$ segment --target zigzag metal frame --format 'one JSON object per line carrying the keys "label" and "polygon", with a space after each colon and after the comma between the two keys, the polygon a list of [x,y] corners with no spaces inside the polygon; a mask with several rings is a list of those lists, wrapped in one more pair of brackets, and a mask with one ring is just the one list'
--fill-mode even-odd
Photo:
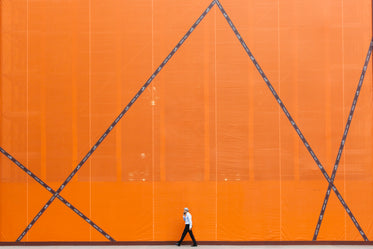
{"label": "zigzag metal frame", "polygon": [[[365,61],[361,74],[359,82],[356,90],[355,93],[353,101],[349,114],[346,124],[345,128],[340,145],[336,159],[332,173],[331,180],[333,183],[335,178],[340,160],[348,133],[351,123],[356,106],[359,95],[364,79],[372,50],[373,46],[373,39],[370,44],[368,52]],[[317,238],[319,231],[324,215],[329,198],[332,186],[332,184],[329,184],[326,193],[322,207],[317,224],[315,230],[313,240],[317,240]]]}
{"label": "zigzag metal frame", "polygon": [[[22,170],[27,174],[33,179],[41,185],[48,191],[52,194],[56,194],[56,190],[55,192],[49,185],[44,182],[27,168],[16,159],[12,156],[6,151],[2,148],[0,146],[0,152],[3,154],[10,160],[14,163]],[[70,203],[61,196],[58,193],[57,198],[68,207],[81,217],[88,223],[109,240],[113,242],[115,242],[115,240],[101,228],[85,215]]]}
{"label": "zigzag metal frame", "polygon": [[[368,241],[368,239],[354,216],[334,184],[334,180],[339,161],[335,165],[331,178],[330,178],[314,152],[293,119],[273,87],[236,28],[221,4],[218,0],[213,0],[207,8],[192,26],[189,30],[164,60],[134,97],[127,105],[115,120],[100,138],[71,173],[60,187],[55,191],[37,177],[4,150],[0,147],[0,151],[34,179],[46,188],[46,189],[54,195],[50,199],[38,213],[18,238],[16,242],[20,241],[50,205],[56,197],[89,223],[111,241],[116,241],[96,225],[64,199],[60,195],[60,193],[69,182],[111,131],[148,86],[185,41],[214,5],[216,3],[228,23],[265,82],[288,119],[322,173],[329,184],[322,211],[325,210],[328,197],[330,193],[330,188],[334,191],[346,211],[365,241]],[[337,160],[342,152],[344,144],[355,107],[359,91],[365,75],[367,65],[369,61],[373,46],[373,41],[372,39],[362,74],[359,82],[358,89],[355,95],[353,106],[351,109],[349,119],[348,119],[338,155]],[[323,215],[320,214],[319,223],[315,231],[314,241],[317,237],[317,233],[320,226]]]}
{"label": "zigzag metal frame", "polygon": [[143,86],[132,99],[122,111],[119,115],[105,132],[89,151],[82,160],[66,179],[63,183],[53,195],[36,215],[33,219],[28,225],[17,239],[16,242],[22,241],[21,240],[45,211],[64,188],[71,180],[83,165],[97,148],[112,130],[121,119],[127,112],[134,103],[150,84],[153,80],[163,68],[194,30],[197,26],[208,13],[215,3],[213,0],[210,4],[179,42],[172,50]]}
{"label": "zigzag metal frame", "polygon": [[[361,235],[365,241],[369,241],[367,237],[349,208],[339,192],[330,178],[314,152],[290,114],[286,108],[283,102],[278,95],[253,55],[249,49],[246,44],[226,12],[220,3],[219,0],[215,0],[216,3],[223,15],[243,47],[255,66],[257,70],[260,74],[270,90],[283,111],[305,146],[316,163],[326,179],[331,186],[333,190],[336,194],[341,203]],[[370,57],[372,45],[372,41],[370,48],[368,52],[368,56]]]}

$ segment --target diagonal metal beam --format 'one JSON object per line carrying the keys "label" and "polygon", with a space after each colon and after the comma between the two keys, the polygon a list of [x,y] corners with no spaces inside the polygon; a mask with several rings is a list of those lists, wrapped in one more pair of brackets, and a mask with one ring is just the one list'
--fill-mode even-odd
{"label": "diagonal metal beam", "polygon": [[[41,185],[48,191],[54,195],[56,193],[49,185],[44,182],[27,168],[11,155],[1,147],[0,148],[0,152],[3,154],[10,160],[14,163],[22,170],[26,173],[33,179],[39,183]],[[115,241],[113,238],[102,229],[90,219],[70,203],[61,196],[57,194],[57,198],[62,202],[68,207],[81,217],[88,223],[104,236],[111,241]]]}
{"label": "diagonal metal beam", "polygon": [[263,79],[272,93],[278,103],[290,122],[310,154],[314,160],[321,171],[325,178],[329,183],[348,214],[358,230],[361,235],[366,242],[368,239],[354,216],[339,192],[330,178],[314,152],[307,141],[295,122],[286,108],[283,102],[280,98],[265,74],[249,49],[228,15],[219,1],[220,0],[215,0],[216,3],[223,15],[233,31],[243,47],[257,69]]}
{"label": "diagonal metal beam", "polygon": [[[373,45],[373,38],[370,43],[368,52],[366,56],[363,68],[361,73],[360,78],[354,97],[347,121],[342,138],[338,152],[333,169],[331,178],[331,182],[335,182],[334,181],[336,175],[340,160],[346,140],[351,123],[356,106],[357,102],[365,76],[372,51]],[[314,233],[313,240],[317,240],[317,238],[319,231],[324,215],[329,198],[332,186],[333,185],[329,184],[326,193],[322,207],[316,227]]]}
{"label": "diagonal metal beam", "polygon": [[105,132],[94,145],[67,178],[54,194],[36,215],[32,221],[28,225],[21,234],[16,241],[19,242],[32,227],[35,223],[50,205],[59,194],[75,175],[92,154],[126,113],[145,90],[166,64],[181,46],[211,9],[215,3],[213,0],[206,9],[182,38],[163,61],[142,87],[127,105],[122,111],[119,115]]}

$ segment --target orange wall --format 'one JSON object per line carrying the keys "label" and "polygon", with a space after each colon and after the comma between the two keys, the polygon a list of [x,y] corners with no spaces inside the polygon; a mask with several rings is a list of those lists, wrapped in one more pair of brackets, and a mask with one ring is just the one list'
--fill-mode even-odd
{"label": "orange wall", "polygon": [[[327,187],[326,181],[235,36],[218,8],[214,7],[64,190],[60,194],[118,241],[149,241],[178,240],[183,228],[182,209],[187,205],[193,214],[194,230],[197,240],[215,241],[282,240],[312,240],[314,231]],[[210,3],[209,0],[178,1],[170,0],[91,0],[67,1],[1,0],[0,5],[1,84],[0,101],[0,145],[44,181],[56,190]],[[366,0],[323,1],[220,0],[224,7],[330,176],[371,37],[371,2]],[[372,67],[370,63],[363,85],[336,178],[335,183],[369,239],[373,237],[373,184]],[[0,241],[14,241],[52,195],[4,156],[0,154]],[[21,241],[106,241],[105,237],[56,199]],[[332,192],[319,235],[318,240],[363,240],[335,195]]]}

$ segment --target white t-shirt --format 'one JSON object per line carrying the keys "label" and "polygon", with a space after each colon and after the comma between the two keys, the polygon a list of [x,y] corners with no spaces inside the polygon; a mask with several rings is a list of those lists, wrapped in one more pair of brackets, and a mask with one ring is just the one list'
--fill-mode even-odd
{"label": "white t-shirt", "polygon": [[189,224],[189,227],[191,230],[192,226],[192,216],[188,211],[184,216],[183,214],[183,218],[185,222],[185,224]]}

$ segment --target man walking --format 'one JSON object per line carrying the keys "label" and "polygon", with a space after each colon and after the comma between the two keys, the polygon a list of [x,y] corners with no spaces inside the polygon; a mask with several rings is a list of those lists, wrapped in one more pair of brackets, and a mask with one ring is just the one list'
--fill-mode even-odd
{"label": "man walking", "polygon": [[192,216],[189,212],[189,210],[188,208],[184,208],[183,218],[185,222],[185,227],[180,240],[175,244],[178,246],[180,246],[183,240],[187,233],[188,231],[190,236],[193,241],[193,243],[192,247],[196,247],[197,245],[197,243],[194,237],[192,230]]}

